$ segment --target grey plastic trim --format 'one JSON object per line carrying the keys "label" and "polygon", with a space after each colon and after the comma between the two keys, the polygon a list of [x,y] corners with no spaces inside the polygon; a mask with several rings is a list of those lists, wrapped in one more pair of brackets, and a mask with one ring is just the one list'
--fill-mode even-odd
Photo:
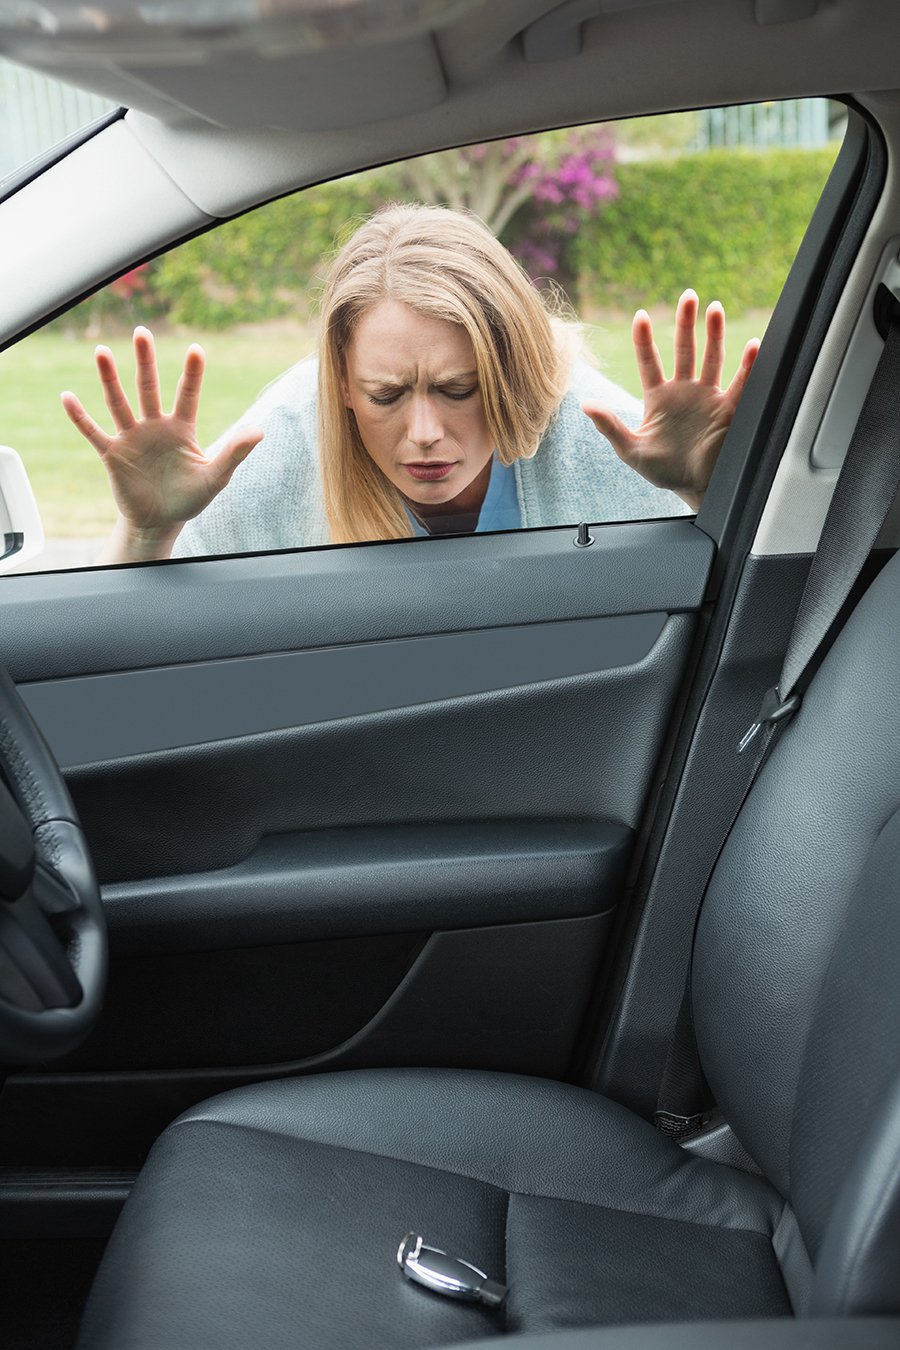
{"label": "grey plastic trim", "polygon": [[3,635],[3,659],[16,682],[448,632],[613,615],[696,610],[702,603],[714,553],[714,543],[688,519],[601,526],[593,529],[595,543],[589,550],[574,547],[574,528],[317,549],[232,559],[188,560],[150,565],[0,578],[0,631]]}
{"label": "grey plastic trim", "polygon": [[75,150],[114,123],[125,118],[126,109],[121,106],[111,109],[65,137],[47,150],[12,172],[0,181],[0,201],[4,201],[45,173]]}
{"label": "grey plastic trim", "polygon": [[638,664],[650,653],[663,631],[667,615],[655,613],[491,629],[153,668],[22,685],[19,691],[62,767],[110,760],[434,702]]}
{"label": "grey plastic trim", "polygon": [[4,300],[0,324],[0,342],[9,342],[69,303],[127,269],[154,250],[211,222],[183,193],[153,155],[136,139],[126,118],[117,118],[20,188],[2,204],[2,258],[0,262]]}
{"label": "grey plastic trim", "polygon": [[[855,202],[847,202],[832,220],[846,220],[841,237],[829,245],[835,261],[825,274],[808,327],[794,339],[797,351],[787,400],[770,432],[770,445],[784,447],[752,543],[752,553],[758,557],[814,553],[834,489],[836,469],[818,468],[811,460],[813,438],[822,434],[816,457],[836,465],[842,460],[867,387],[859,380],[844,389],[845,402],[839,418],[844,430],[832,424],[833,405],[823,423],[823,413],[830,402],[850,338],[859,323],[874,276],[883,265],[884,248],[897,234],[898,193],[900,186],[893,150],[900,127],[900,106],[895,95],[877,96],[874,117],[867,123],[867,155]],[[858,136],[856,113],[851,109],[847,136],[836,165],[835,174]],[[834,212],[831,177],[812,221],[814,225],[826,204]],[[881,346],[872,324],[870,335],[874,344],[871,375]],[[886,547],[895,536],[890,518],[880,541]],[[794,419],[782,440],[785,416]],[[868,319],[862,319],[862,330],[869,329]],[[852,154],[845,167],[852,171]],[[826,452],[826,439],[835,442]],[[805,255],[805,239],[798,257]]]}
{"label": "grey plastic trim", "polygon": [[586,822],[541,821],[432,825],[313,831],[267,838],[240,864],[211,871],[110,885],[103,888],[103,899],[116,953],[193,950],[327,938],[513,923],[583,916],[610,909],[617,902],[633,836],[624,826]]}
{"label": "grey plastic trim", "polygon": [[[686,4],[686,0],[564,0],[543,17],[532,22],[522,33],[523,49],[526,61],[533,63],[574,59],[581,55],[584,45],[582,26],[598,17],[643,9]],[[754,0],[753,11],[757,24],[764,25],[794,22],[813,17],[818,7],[818,0]]]}
{"label": "grey plastic trim", "polygon": [[72,1238],[107,1238],[138,1176],[135,1169],[62,1168],[54,1169],[0,1167],[0,1239]]}
{"label": "grey plastic trim", "polygon": [[531,23],[522,33],[522,44],[526,61],[533,63],[576,59],[583,50],[582,26],[591,20],[607,14],[665,5],[684,4],[686,0],[565,0],[547,14]]}
{"label": "grey plastic trim", "polygon": [[[252,104],[247,104],[237,122],[241,128],[286,130],[313,133],[356,129],[360,124],[413,116],[442,104],[447,96],[447,82],[433,34],[415,33],[377,46],[377,56],[370,45],[331,47],[323,43],[313,52],[279,52],[279,61],[267,60],[265,76],[255,88]],[[247,53],[229,61],[231,68],[207,53],[203,61],[136,63],[126,71],[126,78],[153,86],[156,95],[198,117],[226,127],[234,126],[234,82],[243,78],[253,57]],[[121,73],[126,62],[119,60],[115,63]]]}
{"label": "grey plastic trim", "polygon": [[900,237],[895,235],[885,246],[867,292],[812,445],[809,459],[813,470],[824,469],[836,476],[842,464],[884,345],[875,325],[874,310],[875,293],[881,283],[896,294],[900,291]]}

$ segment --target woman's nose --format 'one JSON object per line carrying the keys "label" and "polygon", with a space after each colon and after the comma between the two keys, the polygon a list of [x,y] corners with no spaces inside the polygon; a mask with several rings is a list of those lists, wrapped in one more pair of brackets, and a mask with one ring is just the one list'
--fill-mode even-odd
{"label": "woman's nose", "polygon": [[442,424],[431,399],[427,397],[420,398],[414,397],[410,402],[410,419],[408,429],[408,438],[412,444],[426,449],[440,440],[443,434]]}

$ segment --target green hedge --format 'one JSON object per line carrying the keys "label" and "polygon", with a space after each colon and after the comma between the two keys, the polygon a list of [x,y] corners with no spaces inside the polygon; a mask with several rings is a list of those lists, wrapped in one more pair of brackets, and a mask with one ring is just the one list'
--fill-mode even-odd
{"label": "green hedge", "polygon": [[[621,195],[562,241],[559,277],[578,306],[616,309],[673,302],[687,285],[695,286],[704,301],[717,297],[733,310],[772,308],[834,159],[835,147],[813,151],[711,151],[672,159],[621,164],[615,169]],[[292,312],[306,318],[322,279],[323,267],[334,247],[362,219],[397,194],[390,168],[315,188],[261,208],[189,242],[152,264],[148,274],[149,292],[140,298],[140,308],[164,314],[171,323],[203,328],[224,327]],[[527,213],[514,218],[512,228],[518,236],[528,226]]]}
{"label": "green hedge", "polygon": [[837,146],[819,150],[711,151],[670,160],[620,164],[616,172],[621,195],[596,218],[585,222],[571,245],[571,268],[578,281],[578,303],[625,310],[655,303],[672,304],[686,286],[694,286],[704,302],[716,297],[733,310],[773,307],[833,163]]}
{"label": "green hedge", "polygon": [[347,181],[327,184],[275,202],[197,237],[158,260],[153,266],[150,282],[154,296],[160,299],[171,323],[212,328],[259,320],[298,310],[305,317],[335,244],[391,195],[389,178],[383,173],[362,175]]}

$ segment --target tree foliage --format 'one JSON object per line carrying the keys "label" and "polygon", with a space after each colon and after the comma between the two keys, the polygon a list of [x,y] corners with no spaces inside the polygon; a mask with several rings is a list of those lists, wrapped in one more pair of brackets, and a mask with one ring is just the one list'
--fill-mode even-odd
{"label": "tree foliage", "polygon": [[816,150],[710,151],[668,159],[619,165],[620,195],[601,217],[589,219],[572,240],[571,265],[579,278],[580,303],[604,308],[629,310],[650,304],[672,305],[687,286],[693,286],[704,299],[718,298],[733,312],[774,306],[833,163],[837,146]]}
{"label": "tree foliage", "polygon": [[430,200],[479,211],[536,278],[548,277],[560,283],[581,307],[616,309],[673,302],[687,285],[735,310],[773,306],[834,159],[835,146],[820,150],[717,151],[615,164],[612,144],[601,128],[504,141],[434,156],[313,188],[258,209],[194,239],[107,288],[64,319],[67,326],[116,319],[131,326],[139,312],[187,327],[225,327],[291,313],[307,318],[333,249],[367,216],[390,200]]}
{"label": "tree foliage", "polygon": [[418,201],[472,211],[517,254],[532,276],[556,274],[568,238],[575,234],[583,220],[617,195],[613,134],[603,128],[585,128],[511,138],[420,157],[397,167],[397,181],[403,195]]}

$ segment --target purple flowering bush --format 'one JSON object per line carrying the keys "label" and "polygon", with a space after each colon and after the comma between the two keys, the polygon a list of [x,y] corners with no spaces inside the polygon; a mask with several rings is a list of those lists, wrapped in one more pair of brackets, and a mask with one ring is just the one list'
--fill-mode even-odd
{"label": "purple flowering bush", "polygon": [[570,243],[581,227],[619,194],[615,173],[615,142],[610,130],[596,127],[545,133],[538,137],[521,136],[423,156],[402,166],[398,175],[401,193],[418,200],[474,211],[514,253],[535,280],[551,278],[571,284],[575,275],[568,258]]}
{"label": "purple flowering bush", "polygon": [[602,128],[567,132],[564,138],[550,140],[546,152],[539,157],[532,157],[515,171],[515,183],[528,188],[528,196],[519,214],[510,220],[510,236],[506,241],[534,279],[551,277],[573,283],[574,271],[569,261],[569,243],[583,226],[620,194],[615,174],[615,149],[612,134]]}

